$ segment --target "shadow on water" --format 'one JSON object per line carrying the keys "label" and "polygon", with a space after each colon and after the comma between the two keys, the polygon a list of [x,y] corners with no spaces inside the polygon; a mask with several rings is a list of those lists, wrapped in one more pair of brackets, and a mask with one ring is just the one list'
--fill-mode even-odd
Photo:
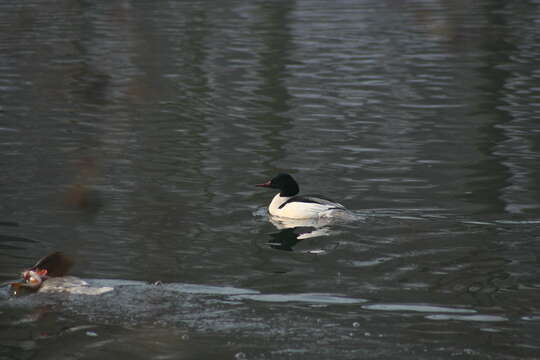
{"label": "shadow on water", "polygon": [[506,22],[506,17],[500,13],[504,8],[504,4],[495,2],[487,5],[486,13],[489,18],[489,26],[478,27],[481,35],[477,41],[479,48],[483,50],[483,56],[479,57],[480,65],[476,71],[481,81],[478,90],[476,106],[470,115],[471,119],[476,118],[484,119],[479,127],[476,148],[482,154],[482,158],[467,166],[474,172],[468,177],[469,188],[473,190],[464,196],[468,201],[474,204],[490,201],[489,206],[494,212],[503,212],[508,205],[502,196],[506,188],[512,185],[512,176],[509,167],[504,164],[510,160],[500,150],[502,145],[508,141],[508,134],[504,131],[505,125],[512,122],[512,117],[505,108],[506,102],[506,86],[513,73],[509,70],[499,65],[509,63],[516,54],[516,45],[512,38],[511,29]]}
{"label": "shadow on water", "polygon": [[258,71],[261,83],[255,90],[257,97],[257,112],[253,120],[261,127],[266,130],[262,139],[267,145],[262,153],[265,157],[264,161],[268,169],[277,170],[278,164],[287,154],[287,139],[284,135],[293,128],[291,116],[288,112],[291,108],[290,104],[291,96],[288,89],[287,82],[289,75],[287,67],[291,62],[290,56],[294,48],[290,18],[295,6],[295,1],[278,3],[273,6],[263,3],[258,4],[256,11],[258,20],[252,29],[254,34],[260,41],[261,45],[257,51]]}

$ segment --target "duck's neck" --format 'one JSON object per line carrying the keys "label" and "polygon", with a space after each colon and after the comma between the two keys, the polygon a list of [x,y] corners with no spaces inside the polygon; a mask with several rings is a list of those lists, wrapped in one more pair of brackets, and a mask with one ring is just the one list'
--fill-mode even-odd
{"label": "duck's neck", "polygon": [[287,186],[281,189],[281,191],[279,195],[282,197],[291,197],[297,195],[299,192],[299,188],[297,183],[296,182],[292,182],[292,183],[287,184]]}
{"label": "duck's neck", "polygon": [[275,213],[279,208],[280,206],[291,198],[291,196],[282,196],[280,192],[274,196],[274,197],[271,202],[268,208],[268,209],[270,213],[271,214]]}

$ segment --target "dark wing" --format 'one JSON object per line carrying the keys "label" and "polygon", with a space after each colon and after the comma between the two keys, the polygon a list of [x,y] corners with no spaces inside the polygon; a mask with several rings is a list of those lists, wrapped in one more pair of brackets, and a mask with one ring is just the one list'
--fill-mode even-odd
{"label": "dark wing", "polygon": [[47,275],[49,276],[56,277],[63,276],[67,273],[74,263],[72,259],[66,256],[60,252],[54,252],[44,257],[37,262],[30,270],[41,269],[47,270]]}
{"label": "dark wing", "polygon": [[327,197],[320,195],[310,194],[312,195],[303,195],[295,196],[291,198],[279,206],[280,209],[286,205],[290,203],[295,202],[314,203],[322,205],[331,206],[332,209],[344,209],[344,206]]}

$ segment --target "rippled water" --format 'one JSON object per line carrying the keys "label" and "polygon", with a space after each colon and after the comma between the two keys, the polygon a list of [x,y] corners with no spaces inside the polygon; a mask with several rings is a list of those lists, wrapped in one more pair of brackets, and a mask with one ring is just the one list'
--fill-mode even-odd
{"label": "rippled water", "polygon": [[[72,274],[95,284],[116,287],[114,292],[96,296],[40,293],[22,298],[9,298],[5,286],[0,291],[0,358],[91,359],[105,354],[116,358],[323,359],[444,359],[448,358],[535,359],[540,352],[540,276],[538,256],[540,249],[540,4],[536,1],[507,2],[365,1],[305,1],[139,2],[7,1],[0,3],[0,136],[1,160],[0,281],[14,280],[19,272],[49,251],[62,250],[77,261]],[[314,229],[311,225],[288,228],[269,220],[264,210],[274,193],[253,186],[284,170],[298,178],[302,192],[322,193],[340,201],[358,216],[357,221]]]}

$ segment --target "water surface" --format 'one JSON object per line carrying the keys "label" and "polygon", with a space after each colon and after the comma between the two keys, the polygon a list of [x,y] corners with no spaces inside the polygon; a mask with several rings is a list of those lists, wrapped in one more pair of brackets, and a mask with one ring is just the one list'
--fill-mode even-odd
{"label": "water surface", "polygon": [[[442,359],[454,356],[487,359],[535,359],[540,351],[540,290],[538,262],[540,247],[540,67],[540,7],[536,1],[506,2],[482,0],[470,4],[428,1],[232,1],[210,4],[202,1],[162,2],[113,1],[102,4],[80,1],[59,1],[45,5],[37,1],[3,2],[0,6],[0,142],[1,154],[0,280],[15,280],[19,271],[50,251],[63,250],[77,261],[72,275],[100,283],[114,282],[116,291],[96,297],[41,293],[24,298],[9,298],[3,287],[0,299],[0,357],[11,359],[42,358],[94,358],[105,353],[117,358],[342,359]],[[309,227],[279,228],[269,221],[264,209],[274,193],[253,186],[284,170],[300,181],[301,191],[322,193],[340,201],[360,217],[357,221],[313,230]]]}

